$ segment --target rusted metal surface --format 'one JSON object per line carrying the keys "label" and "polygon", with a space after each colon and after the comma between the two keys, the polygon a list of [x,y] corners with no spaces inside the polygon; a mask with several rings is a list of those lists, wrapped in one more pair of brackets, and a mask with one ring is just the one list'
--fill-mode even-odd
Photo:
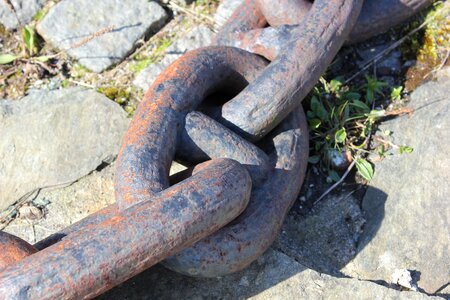
{"label": "rusted metal surface", "polygon": [[[257,1],[248,1],[241,6],[225,27],[219,39],[219,44],[234,46],[263,56],[273,61],[281,51],[284,45],[292,38],[292,34],[299,28],[301,29],[305,26],[306,18],[311,7],[311,2],[304,0],[280,0],[276,1],[261,0]],[[344,44],[353,44],[370,38],[384,32],[393,27],[403,22],[431,4],[434,0],[365,0],[360,14]],[[253,16],[255,11],[259,13],[261,18],[266,20],[270,27],[266,27],[265,23],[253,18],[245,18],[245,13]]]}
{"label": "rusted metal surface", "polygon": [[230,224],[197,243],[193,247],[186,249],[163,262],[166,267],[181,273],[192,276],[213,277],[225,275],[242,269],[246,267],[268,249],[278,234],[285,217],[297,196],[304,178],[307,165],[308,151],[308,134],[306,120],[302,107],[300,106],[284,120],[278,128],[264,139],[261,144],[263,149],[268,153],[274,166],[263,186],[253,188],[249,205],[243,214]]}
{"label": "rusted metal surface", "polygon": [[[160,75],[145,95],[126,134],[118,157],[115,185],[117,202],[33,246],[15,237],[0,232],[0,299],[77,299],[92,298],[160,261],[170,269],[192,276],[216,277],[243,269],[265,251],[277,236],[286,215],[296,198],[305,175],[308,155],[308,140],[306,118],[300,103],[320,77],[345,41],[355,41],[362,37],[378,33],[409,16],[431,2],[426,0],[368,0],[363,4],[363,0],[316,0],[312,3],[306,0],[246,0],[220,32],[216,42],[219,46],[208,47],[189,52],[176,61]],[[169,179],[169,168],[174,158],[187,163],[191,168]],[[234,45],[252,52],[222,45]],[[218,98],[227,94],[225,103]],[[253,53],[264,55],[269,61]],[[398,13],[395,19],[389,17]]]}
{"label": "rusted metal surface", "polygon": [[258,0],[257,4],[266,20],[269,25],[273,27],[284,25],[294,25],[299,24],[309,11],[312,6],[312,1],[306,0]]}
{"label": "rusted metal surface", "polygon": [[191,112],[186,117],[184,130],[182,130],[181,135],[176,154],[177,158],[188,163],[199,163],[214,158],[219,158],[221,157],[234,159],[244,165],[249,172],[254,186],[259,186],[264,183],[272,166],[266,153],[256,146],[246,140],[214,120],[200,112]]}
{"label": "rusted metal surface", "polygon": [[363,9],[359,17],[355,27],[351,32],[349,36],[349,43],[354,43],[362,41],[366,39],[387,31],[389,29],[403,22],[434,2],[433,0],[366,0],[364,4]]}
{"label": "rusted metal surface", "polygon": [[[267,63],[253,55],[235,48],[219,47],[210,47],[194,51],[181,58],[164,71],[148,91],[128,131],[119,159],[118,174],[116,187],[122,187],[122,182],[126,182],[127,192],[139,203],[139,194],[146,183],[153,187],[152,182],[159,184],[168,178],[160,178],[160,174],[168,175],[168,167],[160,173],[136,170],[136,166],[146,166],[153,163],[150,157],[159,157],[174,147],[176,133],[156,142],[145,139],[154,132],[162,131],[159,127],[155,128],[152,121],[165,117],[175,128],[185,120],[185,128],[181,136],[179,152],[188,151],[184,158],[189,158],[189,148],[198,147],[198,151],[206,151],[209,158],[233,156],[252,171],[262,169],[268,172],[268,159],[254,159],[267,156],[263,152],[200,113],[191,113],[185,118],[188,110],[193,110],[209,95],[222,88],[224,84],[242,85],[239,81],[243,80],[252,82]],[[241,221],[236,220],[230,228],[226,228],[210,237],[215,242],[201,241],[193,248],[182,252],[193,255],[186,257],[177,256],[177,265],[171,259],[166,264],[175,270],[192,275],[211,276],[219,276],[245,267],[266,250],[276,236],[287,212],[300,188],[306,168],[308,153],[308,139],[304,111],[300,110],[286,121],[286,125],[280,127],[280,132],[264,143],[270,145],[271,171],[266,181],[252,192],[252,202]],[[159,116],[153,112],[162,106],[166,109]],[[117,188],[117,200],[121,201],[123,191]],[[128,191],[131,186],[139,186],[139,190]],[[144,174],[148,177],[143,180],[135,174]],[[136,139],[136,132],[143,134]],[[176,103],[179,98],[184,103]],[[217,142],[212,139],[217,134]],[[240,143],[242,147],[233,147]],[[198,157],[199,161],[206,157]],[[207,249],[203,245],[210,245]],[[233,243],[235,248],[230,249]],[[154,102],[159,102],[157,107]]]}
{"label": "rusted metal surface", "polygon": [[184,126],[186,114],[195,109],[209,95],[221,89],[224,84],[228,85],[244,81],[249,82],[253,81],[266,64],[264,59],[239,49],[228,47],[207,47],[202,49],[189,52],[176,61],[159,76],[147,92],[136,113],[124,138],[117,162],[117,173],[115,185],[116,191],[116,201],[121,209],[142,201],[169,186],[169,169],[175,153],[177,140]]}
{"label": "rusted metal surface", "polygon": [[15,236],[9,234],[5,232],[0,232],[0,271],[9,265],[11,265],[38,251],[36,248],[25,241]]}
{"label": "rusted metal surface", "polygon": [[208,162],[206,167],[185,181],[166,190],[145,201],[121,211],[116,208],[115,212],[99,223],[84,226],[61,241],[3,269],[0,275],[0,294],[2,299],[78,299],[91,298],[135,275],[185,247],[214,232],[240,214],[246,206],[250,195],[251,180],[245,168],[233,160],[221,159]]}
{"label": "rusted metal surface", "polygon": [[[347,37],[359,14],[363,0],[338,0],[334,1],[322,0],[316,0],[301,26],[291,31],[291,38],[287,44],[283,45],[283,50],[271,64],[265,69],[263,73],[259,76],[237,96],[223,105],[216,118],[225,125],[246,138],[254,141],[260,139],[278,125],[309,92],[329,65]],[[227,35],[230,31],[229,26],[225,25],[224,33],[218,35]],[[243,5],[250,3],[255,1],[248,0]]]}

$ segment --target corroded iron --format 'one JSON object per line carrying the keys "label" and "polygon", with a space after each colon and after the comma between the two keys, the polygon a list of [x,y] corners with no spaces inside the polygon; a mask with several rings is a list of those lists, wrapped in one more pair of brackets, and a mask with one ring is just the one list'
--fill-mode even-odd
{"label": "corroded iron", "polygon": [[264,59],[239,49],[228,47],[208,47],[192,51],[187,53],[167,68],[155,81],[145,95],[134,117],[124,138],[117,162],[116,191],[116,200],[120,208],[124,208],[144,200],[153,194],[169,187],[169,169],[175,153],[178,139],[181,131],[184,127],[186,115],[198,107],[207,96],[219,90],[225,85],[235,84],[242,85],[242,81],[251,82],[266,64]]}
{"label": "corroded iron", "polygon": [[163,262],[166,267],[181,273],[192,276],[213,277],[225,275],[242,269],[246,267],[268,249],[278,234],[285,217],[288,211],[294,202],[299,192],[306,170],[308,154],[308,137],[306,119],[301,106],[285,119],[280,126],[262,141],[261,146],[269,155],[274,167],[268,175],[268,179],[261,186],[253,188],[249,205],[241,216],[230,224],[197,243],[192,247],[184,250]]}
{"label": "corroded iron", "polygon": [[[301,27],[296,27],[291,32],[290,38],[274,61],[271,62],[261,75],[233,99],[223,105],[216,117],[222,123],[249,140],[257,140],[264,136],[283,120],[300,102],[310,91],[324,72],[346,39],[358,16],[363,2],[362,0],[316,0],[304,20]],[[240,24],[229,23],[224,26],[223,32],[219,34],[219,43],[230,34],[242,29]],[[253,15],[255,11],[250,9],[251,5],[256,9],[256,0],[247,0],[243,5],[248,3],[250,7],[242,7],[242,11],[237,14],[236,18],[240,19],[242,13]]]}
{"label": "corroded iron", "polygon": [[206,166],[192,177],[125,210],[119,210],[115,205],[89,217],[73,232],[57,243],[21,260],[17,263],[4,268],[0,274],[0,294],[2,299],[80,299],[91,298],[105,291],[148,268],[166,257],[175,253],[214,232],[232,220],[244,210],[250,195],[251,180],[246,169],[233,160],[221,159],[208,162]]}
{"label": "corroded iron", "polygon": [[[155,132],[166,132],[153,125],[153,118],[148,118],[149,114],[155,116],[154,111],[159,111],[159,106],[165,109],[156,120],[163,117],[176,128],[182,128],[184,119],[186,124],[181,134],[179,152],[187,151],[186,159],[193,152],[188,150],[195,147],[208,153],[208,158],[231,157],[243,164],[254,174],[268,175],[268,179],[252,191],[251,203],[244,214],[230,225],[196,244],[193,248],[186,249],[177,256],[165,261],[165,265],[177,271],[192,275],[213,277],[229,273],[244,268],[265,251],[275,238],[287,212],[299,191],[306,169],[308,153],[308,141],[305,115],[301,109],[285,122],[273,136],[265,141],[267,155],[257,148],[202,114],[188,111],[196,109],[207,96],[224,88],[224,84],[242,86],[243,82],[253,82],[267,63],[257,56],[235,48],[225,47],[209,47],[190,52],[175,62],[159,76],[147,93],[130,127],[129,133],[131,137],[126,136],[118,161],[117,194],[116,199],[129,204],[128,197],[122,195],[127,193],[137,201],[142,190],[150,189],[167,181],[168,166],[159,166],[160,172],[149,172],[138,168],[154,164],[151,159],[155,156],[160,157],[174,147],[175,136],[180,136],[180,132],[167,134],[174,139],[159,139],[160,144],[151,143],[146,139]],[[219,134],[215,141],[210,134],[211,127],[213,134]],[[139,179],[139,174],[146,175],[145,180]],[[270,172],[267,174],[269,162],[270,157]],[[130,187],[139,187],[130,191]]]}
{"label": "corroded iron", "polygon": [[5,232],[0,232],[0,271],[6,267],[13,264],[34,253],[38,251],[35,247],[23,240],[15,236],[9,234]]}
{"label": "corroded iron", "polygon": [[[307,166],[308,142],[306,119],[300,103],[325,70],[343,44],[357,41],[379,33],[400,22],[431,2],[427,0],[365,0],[318,0],[245,0],[218,35],[216,42],[219,46],[208,47],[186,53],[162,73],[146,93],[125,136],[117,161],[116,182],[116,203],[47,238],[33,246],[11,235],[0,233],[0,299],[74,299],[91,298],[109,289],[160,261],[170,269],[192,276],[215,277],[243,269],[265,251],[277,236],[286,215],[295,200],[303,181]],[[169,168],[174,158],[191,166],[184,172],[169,179]]]}
{"label": "corroded iron", "polygon": [[176,153],[177,159],[189,163],[199,163],[214,158],[224,157],[233,159],[239,162],[245,166],[249,172],[254,186],[259,186],[263,184],[272,168],[268,155],[258,147],[249,142],[232,131],[201,112],[191,112],[186,116],[184,129],[181,133],[179,144]]}
{"label": "corroded iron", "polygon": [[[306,0],[247,0],[237,9],[230,22],[222,29],[222,33],[219,37],[219,44],[238,47],[263,56],[271,60],[276,58],[286,44],[290,41],[297,30],[302,30],[308,21],[308,13],[311,9],[312,3]],[[384,32],[408,19],[421,10],[433,3],[433,0],[365,0],[360,14],[350,33],[346,39],[345,44],[351,44],[363,41]]]}

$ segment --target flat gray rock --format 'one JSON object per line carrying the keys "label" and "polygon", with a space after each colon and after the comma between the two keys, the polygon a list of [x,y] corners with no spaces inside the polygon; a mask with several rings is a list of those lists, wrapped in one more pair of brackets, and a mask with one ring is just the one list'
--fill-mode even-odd
{"label": "flat gray rock", "polygon": [[450,187],[450,78],[443,77],[439,82],[429,82],[421,86],[412,95],[408,106],[416,110],[411,117],[406,116],[397,118],[382,125],[382,129],[393,131],[396,145],[407,145],[414,148],[413,153],[391,156],[376,164],[376,172],[363,201],[363,207],[367,216],[367,223],[358,248],[359,255],[343,270],[346,274],[366,279],[390,281],[392,275],[396,269],[409,269],[418,280],[418,287],[429,293],[434,293],[450,282],[450,207],[449,203]]}
{"label": "flat gray rock", "polygon": [[[25,25],[31,21],[34,16],[42,7],[46,0],[11,0],[12,3],[22,24]],[[4,1],[0,1],[0,23],[4,25],[8,29],[14,29],[18,28],[20,24],[18,23],[16,18],[14,14],[6,4]]]}
{"label": "flat gray rock", "polygon": [[4,230],[31,243],[35,243],[61,230],[110,204],[114,203],[115,199],[114,192],[114,166],[108,166],[100,172],[96,171],[73,184],[69,186],[61,188],[47,190],[43,190],[33,201],[31,205],[40,208],[43,216],[32,221],[26,215],[19,212],[27,210],[19,209],[18,217],[11,222]]}
{"label": "flat gray rock", "polygon": [[208,46],[211,42],[214,33],[207,27],[203,25],[194,28],[183,37],[177,40],[166,49],[166,55],[160,62],[153,64],[141,71],[132,83],[143,90],[147,90],[160,73],[168,67],[173,62],[186,52],[192,50],[202,47]]}
{"label": "flat gray rock", "polygon": [[0,211],[12,204],[25,194],[37,188],[76,180],[94,170],[105,161],[111,161],[117,154],[121,143],[122,137],[129,123],[127,116],[120,106],[95,91],[76,88],[54,91],[37,91],[18,101],[0,101],[0,169]]}
{"label": "flat gray rock", "polygon": [[288,216],[285,221],[281,232],[274,245],[275,248],[295,259],[297,261],[306,266],[322,273],[339,276],[341,268],[345,266],[356,254],[357,248],[357,242],[362,231],[365,220],[359,205],[359,201],[347,192],[337,196],[333,195],[326,197],[311,210],[306,216],[298,215],[292,212]]}
{"label": "flat gray rock", "polygon": [[[168,17],[163,8],[156,1],[138,0],[124,0],[120,1],[110,0],[95,1],[87,0],[63,0],[53,7],[38,25],[37,30],[42,37],[59,49],[66,50],[84,66],[95,72],[100,72],[123,59],[133,48],[137,40],[144,37],[148,33],[160,29]],[[68,49],[96,33],[111,27],[115,28],[112,31],[96,37],[80,47]]]}
{"label": "flat gray rock", "polygon": [[244,2],[244,0],[223,0],[218,7],[215,15],[214,16],[215,23],[220,27],[224,25],[231,16],[238,6]]}
{"label": "flat gray rock", "polygon": [[160,266],[156,266],[130,280],[100,297],[100,299],[127,299],[131,300],[144,299],[254,299],[267,300],[278,299],[282,300],[291,299],[434,299],[441,299],[436,297],[429,297],[423,294],[415,292],[402,292],[369,282],[346,278],[336,278],[308,269],[291,258],[277,251],[269,250],[248,268],[241,272],[218,278],[195,278],[183,276],[168,270]]}
{"label": "flat gray rock", "polygon": [[[8,224],[4,231],[19,237],[28,242],[33,244],[45,238],[98,211],[115,202],[114,183],[115,166],[112,164],[107,166],[100,171],[94,171],[76,182],[68,186],[42,190],[32,202],[28,205],[19,209],[18,216]],[[187,168],[175,162],[171,166],[170,175],[182,171]],[[30,220],[27,213],[30,209],[40,209],[40,217]]]}

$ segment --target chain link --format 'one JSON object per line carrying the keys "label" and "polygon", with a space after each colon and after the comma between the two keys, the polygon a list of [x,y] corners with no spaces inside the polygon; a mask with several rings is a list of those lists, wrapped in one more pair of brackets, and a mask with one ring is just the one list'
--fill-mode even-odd
{"label": "chain link", "polygon": [[[67,299],[92,298],[157,263],[162,261],[167,268],[192,276],[216,277],[243,269],[264,252],[276,238],[286,215],[298,195],[305,175],[309,148],[306,119],[300,103],[316,83],[343,44],[356,42],[386,30],[432,2],[428,0],[356,0],[316,0],[312,2],[305,0],[245,0],[217,36],[215,45],[186,53],[162,73],[146,93],[125,136],[118,159],[115,186],[117,203],[94,214],[33,246],[8,234],[0,233],[0,297],[6,299]],[[174,158],[192,166],[177,178],[169,178],[169,168]]]}

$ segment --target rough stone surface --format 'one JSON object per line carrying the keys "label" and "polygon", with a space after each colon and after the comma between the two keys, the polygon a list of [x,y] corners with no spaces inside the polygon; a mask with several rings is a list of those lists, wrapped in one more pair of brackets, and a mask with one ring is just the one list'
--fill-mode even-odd
{"label": "rough stone surface", "polygon": [[[45,2],[45,0],[11,0],[11,4],[12,3],[22,24],[24,25],[30,22],[34,16],[41,8]],[[18,23],[16,18],[14,14],[6,4],[4,1],[0,1],[0,23],[4,25],[8,29],[14,29],[18,28],[20,24]]]}
{"label": "rough stone surface", "polygon": [[338,196],[329,196],[316,205],[308,215],[302,216],[291,212],[283,225],[281,233],[274,245],[274,248],[278,249],[282,252],[294,258],[302,264],[319,272],[334,275],[340,275],[340,269],[348,263],[356,254],[357,246],[357,242],[362,230],[365,221],[357,199],[347,193],[343,193]]}
{"label": "rough stone surface", "polygon": [[88,0],[63,0],[52,9],[38,25],[37,30],[44,39],[60,49],[66,50],[96,33],[113,25],[114,30],[94,38],[82,46],[68,50],[69,54],[77,59],[82,65],[95,72],[100,72],[123,59],[133,48],[136,41],[141,38],[147,33],[158,30],[164,23],[167,18],[167,14],[161,6],[154,1],[140,0],[125,0],[121,1],[111,0],[94,1]]}
{"label": "rough stone surface", "polygon": [[43,217],[36,220],[30,220],[25,216],[20,215],[9,224],[4,231],[17,236],[31,243],[35,243],[54,233],[55,233],[114,202],[114,186],[113,182],[114,166],[108,166],[100,172],[95,171],[88,176],[82,178],[75,183],[67,187],[50,190],[44,190],[33,200],[32,205],[41,208],[44,214]]}
{"label": "rough stone surface", "polygon": [[185,36],[177,40],[167,48],[165,57],[159,62],[151,65],[138,74],[133,83],[138,87],[144,90],[147,90],[159,74],[169,66],[173,62],[183,54],[188,51],[209,45],[211,42],[213,36],[213,32],[208,27],[201,25],[193,29]]}
{"label": "rough stone surface", "polygon": [[37,188],[72,181],[84,176],[106,161],[111,161],[117,153],[129,121],[120,106],[95,91],[76,88],[54,91],[37,91],[18,101],[0,101],[0,211],[12,204],[25,194]]}
{"label": "rough stone surface", "polygon": [[[95,171],[72,184],[68,186],[51,189],[45,189],[41,191],[28,207],[38,208],[42,212],[41,217],[31,221],[27,216],[20,213],[20,208],[18,216],[3,230],[25,240],[33,244],[53,234],[95,212],[115,202],[114,187],[114,179],[115,169],[114,164],[107,166],[99,171]],[[171,166],[170,174],[174,174],[181,171],[187,168],[175,162]]]}
{"label": "rough stone surface", "polygon": [[216,23],[219,27],[225,24],[230,17],[238,6],[243,3],[243,0],[223,0],[218,7],[216,13],[214,17],[214,19]]}
{"label": "rough stone surface", "polygon": [[450,208],[449,204],[450,186],[450,158],[448,149],[450,148],[450,79],[443,77],[440,81],[427,83],[418,88],[411,96],[411,102],[407,105],[415,110],[414,115],[397,118],[383,125],[382,130],[391,130],[395,137],[394,144],[414,147],[414,153],[391,156],[376,164],[376,174],[363,200],[363,208],[367,215],[367,223],[358,248],[359,255],[343,270],[346,274],[366,279],[389,281],[396,268],[411,270],[418,280],[418,287],[432,294],[450,282]]}
{"label": "rough stone surface", "polygon": [[401,292],[370,282],[353,279],[331,277],[306,268],[291,258],[277,251],[270,250],[245,270],[234,274],[218,278],[207,279],[186,277],[170,271],[160,266],[156,266],[130,280],[100,297],[100,299],[230,299],[318,299],[347,299],[350,295],[350,299],[440,299],[436,297],[429,297],[423,294],[414,292]]}

